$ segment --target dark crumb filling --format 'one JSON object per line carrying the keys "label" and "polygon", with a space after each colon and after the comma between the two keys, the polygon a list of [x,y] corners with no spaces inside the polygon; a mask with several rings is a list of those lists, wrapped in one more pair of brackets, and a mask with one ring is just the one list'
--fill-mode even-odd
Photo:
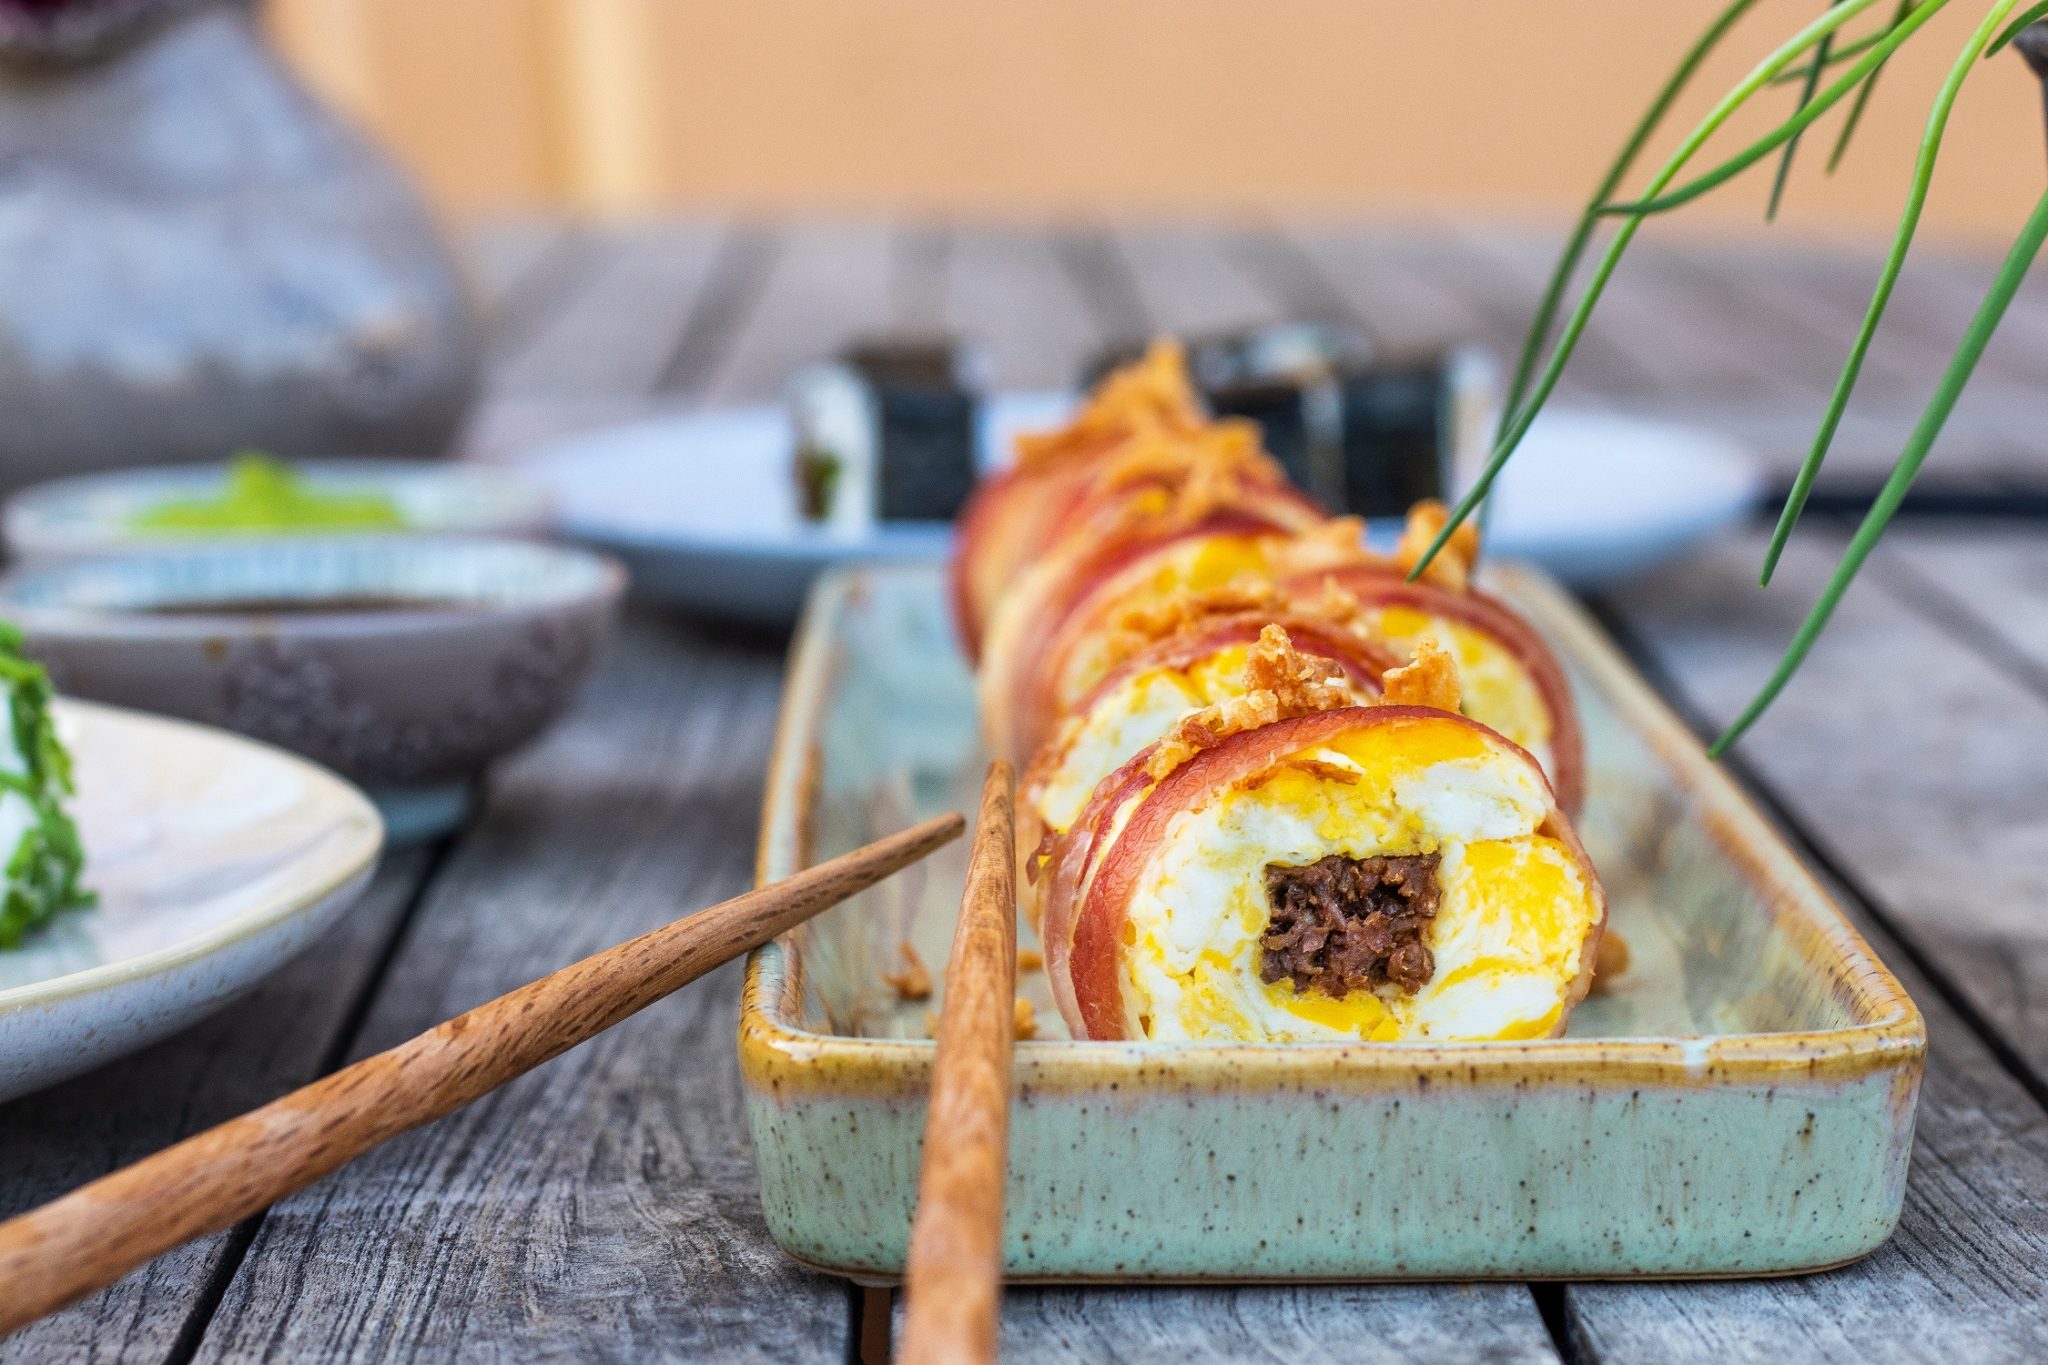
{"label": "dark crumb filling", "polygon": [[1260,976],[1267,984],[1290,978],[1297,992],[1316,990],[1340,1000],[1355,989],[1370,990],[1390,981],[1411,996],[1432,978],[1436,965],[1426,939],[1439,906],[1438,854],[1358,858],[1332,854],[1306,866],[1268,864],[1263,872],[1271,913],[1262,941]]}

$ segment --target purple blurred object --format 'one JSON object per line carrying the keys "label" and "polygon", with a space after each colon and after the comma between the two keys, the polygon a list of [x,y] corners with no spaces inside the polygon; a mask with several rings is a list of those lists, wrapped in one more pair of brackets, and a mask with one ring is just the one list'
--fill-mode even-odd
{"label": "purple blurred object", "polygon": [[219,460],[238,448],[257,447],[285,456],[444,454],[476,389],[476,332],[458,275],[417,195],[382,154],[309,96],[261,39],[249,5],[220,0],[0,0],[0,413],[0,492],[53,476],[135,465]]}

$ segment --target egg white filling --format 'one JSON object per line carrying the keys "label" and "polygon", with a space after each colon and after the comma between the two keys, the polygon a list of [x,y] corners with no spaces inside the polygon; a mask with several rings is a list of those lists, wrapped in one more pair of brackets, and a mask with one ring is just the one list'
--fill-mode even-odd
{"label": "egg white filling", "polygon": [[[1183,716],[1244,693],[1243,677],[1248,645],[1228,645],[1185,669],[1162,667],[1142,670],[1105,692],[1080,718],[1077,726],[1060,741],[1065,745],[1058,763],[1032,797],[1048,828],[1063,831],[1071,827],[1099,783],[1146,746],[1162,738]],[[1358,702],[1369,700],[1367,694],[1353,691]]]}
{"label": "egg white filling", "polygon": [[[1293,768],[1251,790],[1234,790],[1175,818],[1134,895],[1124,957],[1127,1027],[1133,1037],[1264,1041],[1497,1039],[1545,1036],[1560,1018],[1596,908],[1572,854],[1554,839],[1536,833],[1548,810],[1537,774],[1517,758],[1487,743],[1475,751],[1413,764],[1346,744],[1295,756],[1360,772],[1355,784]],[[1266,864],[1303,865],[1331,854],[1358,856],[1439,853],[1440,908],[1428,936],[1436,971],[1413,997],[1391,984],[1336,997],[1260,980],[1261,942],[1270,914],[1263,874]]]}

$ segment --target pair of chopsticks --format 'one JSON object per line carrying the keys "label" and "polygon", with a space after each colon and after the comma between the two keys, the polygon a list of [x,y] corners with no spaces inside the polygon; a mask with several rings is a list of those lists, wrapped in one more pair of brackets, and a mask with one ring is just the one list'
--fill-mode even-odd
{"label": "pair of chopsticks", "polygon": [[188,1240],[230,1226],[319,1179],[392,1137],[440,1118],[631,1016],[716,967],[922,858],[959,835],[965,824],[957,813],[932,820],[677,921],[539,979],[233,1120],[208,1130],[0,1225],[0,1334],[6,1334],[100,1287]]}
{"label": "pair of chopsticks", "polygon": [[[962,818],[947,814],[692,915],[553,973],[241,1116],[181,1142],[0,1225],[0,1335],[13,1331],[198,1236],[228,1227],[322,1178],[382,1142],[437,1119],[598,1034],[715,968],[934,851],[963,831]],[[903,1362],[991,1361],[995,1358],[1016,967],[1013,772],[999,761],[990,767],[946,981],[915,1218],[906,1273],[908,1296]]]}

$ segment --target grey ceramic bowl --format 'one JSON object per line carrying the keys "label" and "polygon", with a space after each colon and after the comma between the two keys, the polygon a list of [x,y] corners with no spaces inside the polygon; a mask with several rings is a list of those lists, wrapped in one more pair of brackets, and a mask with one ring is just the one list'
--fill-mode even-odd
{"label": "grey ceramic bowl", "polygon": [[[277,533],[208,532],[203,535],[138,529],[136,518],[170,499],[221,498],[228,488],[229,465],[218,464],[145,468],[59,479],[34,485],[8,498],[0,524],[9,552],[22,563],[136,550],[180,547],[253,538],[275,538]],[[315,492],[388,497],[405,522],[401,533],[540,536],[552,521],[552,502],[545,489],[513,472],[475,463],[350,458],[290,461],[292,469]]]}
{"label": "grey ceramic bowl", "polygon": [[383,809],[395,840],[459,820],[470,780],[490,761],[533,739],[559,713],[588,673],[613,624],[626,575],[614,561],[586,551],[516,540],[385,536],[228,542],[28,567],[0,577],[0,617],[17,623],[64,693],[218,725],[283,747],[325,764],[368,789]]}

